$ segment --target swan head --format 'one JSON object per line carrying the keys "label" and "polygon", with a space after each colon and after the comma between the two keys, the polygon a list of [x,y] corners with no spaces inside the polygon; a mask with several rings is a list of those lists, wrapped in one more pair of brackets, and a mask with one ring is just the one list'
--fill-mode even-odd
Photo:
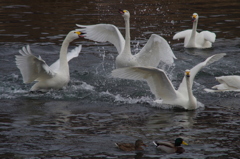
{"label": "swan head", "polygon": [[185,72],[185,76],[189,78],[190,76],[190,70],[186,70]]}
{"label": "swan head", "polygon": [[79,31],[70,31],[67,36],[66,38],[71,42],[72,41],[79,38],[79,36],[80,38],[82,33]]}
{"label": "swan head", "polygon": [[192,22],[196,22],[197,21],[199,17],[197,13],[193,13],[192,18]]}
{"label": "swan head", "polygon": [[119,9],[119,13],[125,18],[123,19],[130,18],[130,14],[128,10],[125,10]]}

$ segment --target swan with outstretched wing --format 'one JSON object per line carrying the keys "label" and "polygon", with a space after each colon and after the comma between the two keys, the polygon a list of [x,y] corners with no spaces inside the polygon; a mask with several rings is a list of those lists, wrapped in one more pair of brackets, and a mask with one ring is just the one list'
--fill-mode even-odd
{"label": "swan with outstretched wing", "polygon": [[83,37],[87,39],[92,40],[99,42],[109,42],[113,44],[116,48],[119,54],[116,58],[116,67],[118,68],[134,66],[144,66],[157,67],[160,61],[162,61],[167,64],[171,65],[176,58],[169,45],[165,39],[158,35],[152,34],[148,41],[138,54],[132,55],[131,51],[130,40],[130,15],[129,11],[125,10],[119,10],[123,17],[125,21],[125,40],[122,35],[116,26],[109,24],[84,25],[76,25],[82,28],[77,30],[81,32]]}
{"label": "swan with outstretched wing", "polygon": [[42,91],[50,89],[60,89],[67,85],[70,79],[69,68],[68,61],[69,61],[73,58],[78,56],[80,52],[82,47],[80,45],[70,52],[68,54],[67,51],[69,45],[73,40],[78,39],[80,35],[80,31],[72,31],[70,32],[69,32],[62,44],[60,52],[60,56],[59,60],[58,60],[50,66],[49,67],[46,63],[40,56],[38,57],[34,56],[31,52],[30,47],[28,44],[27,46],[22,48],[19,52],[21,55],[16,55],[16,64],[20,71],[22,75],[24,84],[25,83],[30,83],[34,81],[38,81],[31,87],[30,91],[38,91],[38,90]]}
{"label": "swan with outstretched wing", "polygon": [[151,92],[155,95],[156,99],[161,99],[163,104],[167,104],[180,106],[187,110],[193,110],[198,108],[197,101],[196,97],[193,95],[192,88],[193,82],[196,75],[202,68],[220,59],[227,54],[224,53],[220,53],[222,54],[216,54],[210,57],[209,57],[204,61],[198,64],[191,69],[185,71],[185,74],[181,84],[180,84],[178,89],[176,91],[172,83],[164,71],[164,70],[152,67],[134,67],[120,68],[112,71],[112,76],[114,77],[126,79],[139,80],[143,80],[147,81],[148,85],[150,88]]}
{"label": "swan with outstretched wing", "polygon": [[212,43],[214,43],[216,38],[216,34],[212,32],[208,31],[203,31],[199,33],[197,31],[197,26],[199,17],[197,13],[194,13],[192,16],[193,28],[191,29],[179,32],[174,35],[173,39],[184,39],[184,47],[187,48],[199,48],[201,49],[206,48],[210,48],[212,47]]}

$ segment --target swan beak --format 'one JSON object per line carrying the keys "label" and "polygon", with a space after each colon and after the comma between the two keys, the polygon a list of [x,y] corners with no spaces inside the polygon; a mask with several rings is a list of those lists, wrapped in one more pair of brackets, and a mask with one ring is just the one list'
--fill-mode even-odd
{"label": "swan beak", "polygon": [[77,34],[78,34],[79,37],[84,37],[83,34],[85,34],[79,31],[74,32]]}
{"label": "swan beak", "polygon": [[125,10],[119,9],[119,13],[122,14],[123,14],[127,11]]}
{"label": "swan beak", "polygon": [[188,70],[186,71],[185,72],[186,77],[190,77],[190,71]]}
{"label": "swan beak", "polygon": [[196,22],[195,21],[197,17],[197,15],[193,15],[192,18],[192,22]]}
{"label": "swan beak", "polygon": [[189,145],[184,141],[182,141],[183,146],[184,145]]}

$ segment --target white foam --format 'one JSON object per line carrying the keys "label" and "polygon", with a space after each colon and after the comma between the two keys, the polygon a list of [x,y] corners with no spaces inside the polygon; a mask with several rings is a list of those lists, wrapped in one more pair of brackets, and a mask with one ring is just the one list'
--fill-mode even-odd
{"label": "white foam", "polygon": [[152,99],[148,97],[133,98],[129,97],[122,97],[122,96],[118,94],[118,95],[115,96],[115,102],[121,102],[130,104],[143,103],[150,103],[148,102],[152,100]]}
{"label": "white foam", "polygon": [[[149,103],[149,104],[154,107],[156,107],[162,109],[172,109],[176,108],[185,109],[181,106],[175,105],[164,104],[162,100],[155,100]],[[204,107],[204,103],[203,105],[202,103],[198,101],[197,104],[197,108],[199,108]]]}

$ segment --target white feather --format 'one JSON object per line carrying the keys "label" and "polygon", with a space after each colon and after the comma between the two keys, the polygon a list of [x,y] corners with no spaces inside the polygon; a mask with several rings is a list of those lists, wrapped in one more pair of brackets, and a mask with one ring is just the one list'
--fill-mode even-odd
{"label": "white feather", "polygon": [[22,48],[19,52],[21,55],[16,55],[16,64],[18,68],[19,68],[23,78],[23,82],[26,83],[30,83],[34,81],[39,81],[33,85],[30,90],[31,91],[44,90],[53,88],[54,89],[59,89],[67,85],[70,79],[68,61],[75,57],[77,57],[79,53],[81,50],[81,45],[75,49],[67,55],[66,51],[69,45],[69,43],[75,39],[79,38],[78,32],[77,34],[76,31],[70,31],[63,42],[63,44],[60,51],[60,62],[58,59],[50,68],[43,59],[39,56],[39,58],[38,58],[31,53],[30,47],[28,44],[27,46]]}
{"label": "white feather", "polygon": [[82,28],[81,29],[77,29],[85,34],[82,35],[87,39],[88,39],[100,42],[105,42],[107,41],[113,44],[117,49],[119,54],[116,59],[116,66],[117,68],[133,66],[146,66],[157,67],[160,61],[162,61],[170,65],[173,63],[176,58],[169,45],[166,40],[161,37],[161,36],[154,34],[152,34],[146,44],[138,54],[132,55],[130,48],[130,38],[129,31],[130,33],[129,22],[130,14],[127,10],[123,15],[123,16],[125,20],[125,26],[126,34],[125,41],[122,35],[116,26],[109,24],[86,25],[76,25]]}
{"label": "white feather", "polygon": [[221,84],[217,85],[216,85],[212,87],[214,89],[205,89],[205,91],[210,92],[216,92],[233,91],[238,91],[236,92],[240,91],[240,76],[234,75],[230,75],[228,76],[224,76],[216,77],[216,80]]}
{"label": "white feather", "polygon": [[[67,61],[69,61],[74,58],[79,56],[80,51],[81,53],[82,45],[78,45],[80,46],[76,47],[67,54]],[[59,59],[53,63],[50,67],[53,71],[57,71],[59,68],[60,64],[60,60]]]}
{"label": "white feather", "polygon": [[212,43],[214,43],[216,38],[216,34],[212,32],[208,31],[203,31],[199,33],[198,34],[197,29],[198,19],[199,17],[197,13],[194,13],[193,16],[195,16],[195,21],[193,23],[193,28],[188,30],[183,31],[176,33],[173,37],[174,41],[176,39],[184,39],[184,47],[189,48],[210,48],[212,47]]}
{"label": "white feather", "polygon": [[[114,77],[126,79],[139,80],[143,80],[147,81],[148,85],[149,86],[151,91],[155,96],[158,100],[160,98],[162,99],[164,104],[176,105],[180,105],[181,106],[185,109],[189,109],[189,110],[198,108],[197,107],[197,102],[196,98],[192,95],[192,87],[193,81],[196,75],[200,70],[202,68],[220,59],[227,54],[224,53],[220,53],[222,54],[217,54],[210,57],[205,60],[194,67],[190,70],[190,78],[188,78],[188,86],[187,84],[187,80],[185,76],[184,77],[181,84],[180,85],[178,90],[175,90],[175,89],[172,83],[169,79],[166,74],[163,70],[151,67],[133,67],[123,68],[117,69],[112,71],[112,76]],[[189,86],[191,92],[187,91]],[[190,102],[191,97],[194,103]]]}

